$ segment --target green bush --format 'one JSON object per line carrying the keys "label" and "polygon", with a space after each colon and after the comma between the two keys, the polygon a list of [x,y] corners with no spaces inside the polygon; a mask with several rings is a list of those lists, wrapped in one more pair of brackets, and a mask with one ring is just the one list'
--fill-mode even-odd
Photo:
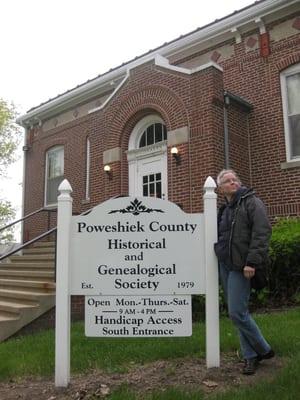
{"label": "green bush", "polygon": [[[300,304],[300,218],[293,218],[289,217],[277,221],[272,230],[272,236],[270,242],[270,262],[268,266],[268,275],[269,279],[268,286],[260,291],[253,291],[250,302],[251,311],[263,308],[286,305],[293,305]],[[193,319],[196,321],[205,319],[205,296],[193,296]],[[220,310],[221,314],[226,314],[226,306],[223,291],[220,285],[219,298]]]}
{"label": "green bush", "polygon": [[299,298],[300,290],[300,218],[286,218],[284,219],[280,219],[273,227],[272,235],[270,243],[270,264],[268,268],[269,270],[269,296],[275,300],[296,302]]}

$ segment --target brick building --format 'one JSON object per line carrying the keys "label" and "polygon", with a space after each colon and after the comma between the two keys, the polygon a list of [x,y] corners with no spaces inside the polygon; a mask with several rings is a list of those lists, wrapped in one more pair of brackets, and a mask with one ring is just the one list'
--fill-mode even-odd
{"label": "brick building", "polygon": [[[253,187],[265,202],[271,216],[300,215],[300,2],[291,0],[261,0],[252,5],[196,30],[122,65],[28,111],[18,122],[26,129],[24,189],[24,215],[42,207],[55,209],[57,188],[63,177],[69,180],[73,189],[74,211],[80,213],[114,196],[121,195],[154,195],[178,203],[188,212],[197,212],[202,209],[202,186],[208,174],[216,178],[217,172],[226,166],[236,170],[245,184]],[[56,214],[39,213],[24,224],[23,234],[27,240],[55,225]],[[178,151],[177,157],[170,152]]]}
{"label": "brick building", "polygon": [[[122,195],[162,197],[181,205],[186,212],[198,212],[202,210],[203,183],[209,174],[215,178],[222,168],[231,167],[238,172],[244,184],[253,187],[266,204],[271,218],[300,214],[300,0],[261,0],[232,14],[196,30],[124,64],[30,110],[17,120],[26,130],[24,173],[24,216],[43,207],[50,211],[37,213],[24,223],[23,236],[26,241],[56,225],[56,208],[57,188],[63,178],[67,178],[73,189],[73,211],[80,213],[114,196]],[[73,298],[73,315],[81,316],[83,297]],[[53,319],[54,314],[51,310],[39,323],[47,323]]]}

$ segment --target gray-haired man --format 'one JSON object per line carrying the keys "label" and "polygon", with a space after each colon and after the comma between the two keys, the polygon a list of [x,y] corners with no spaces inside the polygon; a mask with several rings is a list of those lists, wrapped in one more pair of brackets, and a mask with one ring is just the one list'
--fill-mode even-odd
{"label": "gray-haired man", "polygon": [[271,228],[263,202],[256,196],[253,190],[242,186],[237,174],[232,170],[223,170],[218,174],[217,183],[221,192],[225,197],[225,204],[220,208],[218,216],[218,241],[215,246],[215,251],[219,261],[220,271],[220,277],[228,307],[229,316],[238,330],[241,349],[245,361],[243,373],[249,375],[255,373],[259,361],[273,357],[274,353],[270,346],[265,339],[257,325],[249,313],[248,306],[251,289],[250,279],[254,276],[257,269],[265,267],[268,257],[268,248],[271,232]]}

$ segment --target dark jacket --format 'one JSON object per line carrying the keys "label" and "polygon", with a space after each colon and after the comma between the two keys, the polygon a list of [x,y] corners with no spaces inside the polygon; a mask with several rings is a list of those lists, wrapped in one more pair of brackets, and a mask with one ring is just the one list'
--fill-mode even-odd
{"label": "dark jacket", "polygon": [[218,259],[226,264],[230,269],[237,270],[242,270],[246,265],[256,268],[261,268],[268,262],[268,253],[269,241],[271,234],[271,226],[269,222],[264,204],[255,194],[253,190],[242,187],[237,192],[232,200],[221,207],[218,214],[218,241],[215,246],[215,251]]}

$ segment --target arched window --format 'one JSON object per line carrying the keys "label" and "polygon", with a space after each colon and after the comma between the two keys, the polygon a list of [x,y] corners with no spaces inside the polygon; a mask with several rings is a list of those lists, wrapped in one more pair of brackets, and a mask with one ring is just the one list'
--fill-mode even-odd
{"label": "arched window", "polygon": [[46,173],[45,196],[45,206],[57,205],[58,188],[64,177],[64,146],[55,146],[47,151],[46,156]]}
{"label": "arched window", "polygon": [[162,141],[167,140],[167,130],[165,125],[161,123],[156,123],[149,125],[145,130],[141,136],[139,144],[139,148],[154,144]]}
{"label": "arched window", "polygon": [[152,196],[160,198],[167,199],[167,191],[168,187],[167,174],[167,129],[162,118],[156,114],[151,114],[141,119],[134,128],[130,136],[127,155],[129,170],[129,192],[130,196]]}
{"label": "arched window", "polygon": [[300,64],[291,67],[281,73],[281,82],[282,98],[283,108],[284,122],[286,145],[287,161],[300,160]]}

